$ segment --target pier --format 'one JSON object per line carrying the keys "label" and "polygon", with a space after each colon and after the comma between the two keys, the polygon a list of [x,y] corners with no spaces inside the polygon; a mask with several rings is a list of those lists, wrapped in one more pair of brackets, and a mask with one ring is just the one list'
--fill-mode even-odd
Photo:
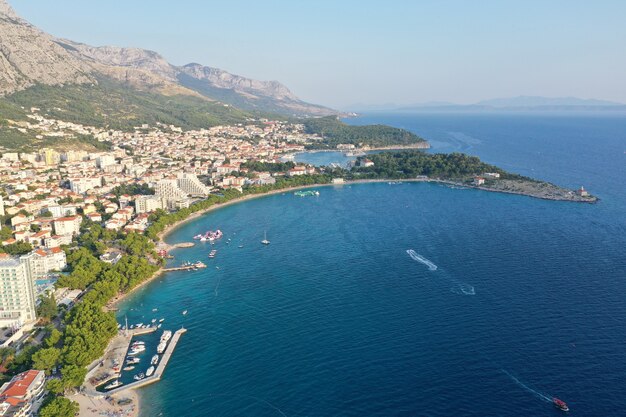
{"label": "pier", "polygon": [[178,267],[174,267],[164,268],[163,271],[164,272],[181,271],[185,271],[201,269],[208,267],[203,263],[199,261],[195,263],[194,264],[184,265]]}
{"label": "pier", "polygon": [[142,387],[158,381],[160,380],[180,338],[188,329],[182,328],[175,332],[159,362],[153,375],[143,379],[100,394],[106,395],[112,395],[120,393],[130,389],[134,389]]}

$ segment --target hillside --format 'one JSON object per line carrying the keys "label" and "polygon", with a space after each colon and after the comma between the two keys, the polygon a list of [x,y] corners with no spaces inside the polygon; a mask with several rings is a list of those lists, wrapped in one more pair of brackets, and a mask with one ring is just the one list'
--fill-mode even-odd
{"label": "hillside", "polygon": [[[156,52],[137,48],[128,48],[108,46],[96,47],[65,39],[59,39],[42,31],[18,16],[5,0],[0,0],[0,95],[17,103],[24,99],[10,97],[18,93],[30,97],[41,92],[41,87],[59,87],[63,94],[73,94],[72,87],[77,87],[84,96],[81,105],[86,103],[88,99],[101,97],[102,93],[113,86],[112,95],[119,97],[119,88],[131,89],[130,96],[140,96],[132,99],[130,105],[134,107],[133,115],[144,114],[144,119],[179,119],[180,115],[168,115],[155,102],[175,101],[181,108],[188,109],[198,106],[202,107],[185,121],[191,126],[199,126],[204,118],[210,120],[211,124],[233,122],[233,112],[217,111],[226,104],[250,111],[281,114],[287,116],[315,116],[337,114],[334,110],[302,101],[285,86],[276,81],[260,81],[232,74],[217,68],[193,64],[174,66]],[[114,120],[117,116],[112,112],[102,116],[111,125],[126,125],[126,120]],[[153,102],[144,110],[137,109],[147,101]],[[88,103],[88,107],[99,106],[101,103]],[[212,113],[208,115],[197,116],[201,113]]]}
{"label": "hillside", "polygon": [[334,149],[340,144],[351,144],[361,147],[374,147],[378,148],[398,146],[399,147],[417,147],[428,148],[428,143],[422,138],[406,130],[398,128],[382,125],[353,126],[346,124],[333,115],[326,117],[309,119],[304,122],[306,132],[312,134],[316,134],[322,137],[322,140],[311,147],[317,149]]}

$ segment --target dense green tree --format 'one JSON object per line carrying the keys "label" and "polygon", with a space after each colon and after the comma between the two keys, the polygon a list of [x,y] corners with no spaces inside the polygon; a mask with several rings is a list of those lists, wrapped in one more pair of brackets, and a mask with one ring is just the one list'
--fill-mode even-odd
{"label": "dense green tree", "polygon": [[0,247],[0,253],[4,252],[5,253],[15,256],[27,254],[33,250],[32,244],[25,242],[16,242],[16,243]]}
{"label": "dense green tree", "polygon": [[56,379],[50,379],[46,384],[46,388],[50,393],[55,394],[62,394],[64,390],[62,380],[54,378]]}
{"label": "dense green tree", "polygon": [[61,351],[54,347],[47,348],[41,349],[33,354],[32,358],[33,364],[33,369],[44,370],[49,375],[51,371],[57,364],[60,357]]}
{"label": "dense green tree", "polygon": [[40,303],[37,308],[37,313],[38,317],[47,318],[45,319],[50,319],[54,318],[57,314],[57,304],[53,292],[48,292],[48,293],[40,295],[39,300],[40,298]]}
{"label": "dense green tree", "polygon": [[68,399],[64,397],[56,396],[57,397],[52,396],[49,401],[46,401],[39,411],[39,417],[74,417],[78,413],[79,409],[79,405],[75,402]]}

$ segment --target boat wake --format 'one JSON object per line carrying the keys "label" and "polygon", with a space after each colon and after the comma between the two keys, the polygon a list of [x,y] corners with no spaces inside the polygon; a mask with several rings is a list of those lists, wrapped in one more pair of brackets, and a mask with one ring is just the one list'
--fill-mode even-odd
{"label": "boat wake", "polygon": [[522,382],[517,378],[504,369],[501,369],[502,372],[508,376],[518,385],[523,388],[527,391],[533,394],[537,397],[543,401],[550,403],[553,403],[552,396],[550,396],[542,393],[530,387]]}
{"label": "boat wake", "polygon": [[463,283],[454,283],[457,285],[451,289],[452,292],[456,294],[469,295],[475,295],[476,293],[474,287],[471,285]]}
{"label": "boat wake", "polygon": [[428,267],[430,271],[434,271],[438,269],[437,265],[436,265],[432,262],[424,257],[418,254],[417,254],[414,250],[410,249],[406,251],[412,259],[425,265]]}
{"label": "boat wake", "polygon": [[[444,271],[443,276],[445,277],[455,285],[449,290],[455,294],[466,295],[475,295],[476,293],[475,288],[471,285],[462,282],[454,278],[450,277]],[[412,259],[425,265],[429,268],[429,271],[437,271],[438,269],[437,265],[421,255],[417,253],[412,249],[406,250],[406,252]]]}

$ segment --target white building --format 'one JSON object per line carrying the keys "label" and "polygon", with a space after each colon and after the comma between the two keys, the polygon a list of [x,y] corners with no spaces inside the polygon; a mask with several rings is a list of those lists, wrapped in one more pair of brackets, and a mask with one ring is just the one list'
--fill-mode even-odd
{"label": "white building", "polygon": [[97,187],[102,187],[102,177],[96,177],[94,178],[84,178],[70,179],[70,189],[75,193],[80,194],[84,194],[89,191]]}
{"label": "white building", "polygon": [[59,218],[54,221],[54,229],[56,234],[62,236],[66,235],[67,236],[75,235],[79,234],[80,230],[80,225],[82,221],[82,216],[71,216],[69,217],[65,217]]}
{"label": "white building", "polygon": [[187,173],[180,173],[177,178],[177,185],[182,191],[188,195],[199,196],[205,197],[209,195],[210,189],[201,182],[195,174]]}
{"label": "white building", "polygon": [[136,198],[135,203],[135,207],[137,214],[144,213],[148,213],[154,211],[158,209],[163,209],[163,202],[161,198],[157,196],[147,195],[149,196],[141,196]]}
{"label": "white building", "polygon": [[36,320],[35,288],[28,263],[22,261],[18,258],[5,255],[0,255],[0,328],[9,327],[20,328],[26,323]]}
{"label": "white building", "polygon": [[113,155],[106,154],[100,156],[96,158],[96,163],[98,168],[102,169],[106,166],[115,164],[115,159]]}
{"label": "white building", "polygon": [[66,256],[64,251],[60,247],[56,247],[46,250],[42,249],[38,249],[20,257],[20,261],[23,262],[28,263],[30,270],[30,274],[33,280],[43,279],[47,274],[53,271],[60,271],[66,267]]}
{"label": "white building", "polygon": [[46,393],[45,388],[46,377],[44,371],[38,370],[28,370],[15,376],[0,388],[0,415],[10,417],[28,417],[36,415]]}

